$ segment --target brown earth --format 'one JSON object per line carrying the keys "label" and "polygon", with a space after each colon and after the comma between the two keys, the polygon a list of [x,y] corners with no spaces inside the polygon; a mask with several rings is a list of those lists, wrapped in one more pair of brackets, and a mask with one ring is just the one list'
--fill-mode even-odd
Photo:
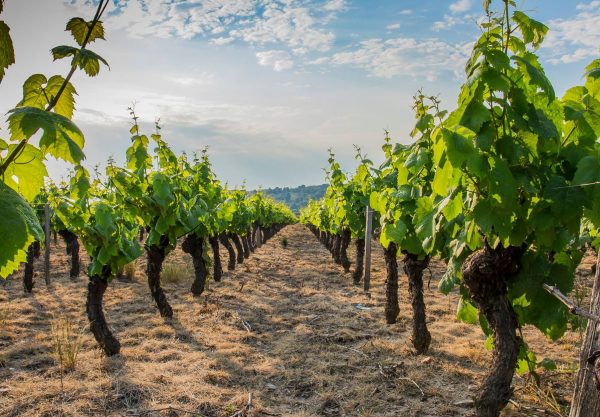
{"label": "brown earth", "polygon": [[[52,288],[46,288],[39,273],[33,295],[23,295],[20,273],[5,282],[0,291],[0,416],[202,416],[206,417],[255,416],[367,416],[461,416],[469,414],[468,405],[459,405],[473,395],[492,358],[485,348],[481,329],[455,321],[457,293],[445,296],[436,289],[445,266],[435,261],[431,268],[431,289],[425,292],[432,343],[428,356],[414,356],[410,342],[411,323],[405,276],[400,279],[401,314],[397,325],[386,325],[383,312],[385,268],[382,251],[374,251],[371,298],[352,285],[352,277],[332,262],[330,255],[301,224],[287,227],[232,272],[225,272],[222,283],[213,283],[205,295],[195,298],[189,293],[191,258],[177,249],[166,261],[179,267],[179,280],[164,285],[175,312],[174,320],[162,320],[146,288],[142,258],[138,263],[137,277],[132,281],[113,280],[105,297],[106,318],[123,347],[120,356],[104,358],[87,329],[84,308],[87,279],[68,280],[68,263],[63,244],[52,245]],[[529,377],[514,377],[514,399],[502,416],[565,416],[574,380],[581,334],[571,331],[559,342],[549,342],[536,329],[525,329],[525,337],[540,359],[546,357],[557,360],[558,370],[540,372],[541,383],[538,389]],[[75,370],[63,374],[52,347],[51,322],[64,315],[84,334]],[[589,284],[590,259],[580,269],[579,297],[584,298]],[[40,260],[35,264],[39,272],[44,265]]]}

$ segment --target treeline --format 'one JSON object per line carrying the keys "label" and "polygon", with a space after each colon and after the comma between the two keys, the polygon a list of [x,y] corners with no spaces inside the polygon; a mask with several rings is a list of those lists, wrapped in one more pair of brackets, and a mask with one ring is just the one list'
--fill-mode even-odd
{"label": "treeline", "polygon": [[288,207],[296,214],[298,214],[301,208],[307,206],[310,200],[318,200],[323,197],[327,189],[328,184],[323,184],[321,185],[301,185],[297,187],[279,187],[263,189],[263,193],[269,196],[275,200],[285,204]]}

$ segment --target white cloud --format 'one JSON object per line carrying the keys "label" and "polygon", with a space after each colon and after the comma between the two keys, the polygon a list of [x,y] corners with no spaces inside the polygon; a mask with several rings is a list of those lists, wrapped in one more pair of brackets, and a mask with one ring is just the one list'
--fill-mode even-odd
{"label": "white cloud", "polygon": [[293,48],[304,47],[311,50],[326,51],[330,49],[334,39],[334,34],[317,27],[317,23],[307,7],[283,6],[278,3],[273,2],[266,5],[261,17],[248,26],[230,31],[230,35],[252,44],[284,43]]}
{"label": "white cloud", "polygon": [[577,5],[578,12],[574,18],[562,18],[549,21],[548,25],[550,29],[545,42],[542,46],[545,57],[552,63],[570,63],[596,57],[600,52],[600,12],[600,1],[596,0],[588,3],[581,3]]}
{"label": "white cloud", "polygon": [[342,11],[346,9],[346,0],[329,0],[322,6],[323,10],[332,11]]}
{"label": "white cloud", "polygon": [[433,30],[438,31],[448,29],[464,21],[464,19],[446,14],[445,16],[444,14],[443,20],[434,22],[433,26]]}
{"label": "white cloud", "polygon": [[404,9],[399,12],[400,15],[410,15],[412,14],[412,10],[410,9]]}
{"label": "white cloud", "polygon": [[468,11],[472,6],[472,4],[471,0],[459,0],[454,3],[453,3],[449,6],[449,10],[453,13],[462,13]]}
{"label": "white cloud", "polygon": [[[200,35],[210,38],[214,44],[220,45],[229,43],[236,39],[255,44],[280,43],[293,48],[303,47],[311,50],[324,51],[330,49],[334,39],[334,34],[324,29],[325,25],[346,9],[346,0],[208,0],[168,1],[115,0],[111,2],[105,18],[106,25],[114,29],[125,29],[132,37],[139,38],[153,36],[164,38],[176,37],[190,39]],[[89,12],[89,0],[62,0],[67,6]]]}
{"label": "white cloud", "polygon": [[473,13],[466,13],[459,16],[455,16],[447,14],[444,14],[442,21],[437,21],[433,23],[432,30],[437,31],[446,30],[458,25],[478,25],[482,23],[483,16]]}
{"label": "white cloud", "polygon": [[401,26],[400,23],[395,23],[387,26],[386,27],[387,30],[395,30],[400,29]]}
{"label": "white cloud", "polygon": [[596,9],[600,7],[600,1],[598,0],[594,0],[587,4],[585,3],[581,3],[576,6],[576,9],[579,10],[592,10]]}
{"label": "white cloud", "polygon": [[438,39],[432,39],[418,40],[414,38],[400,37],[386,40],[372,39],[361,42],[355,50],[334,54],[331,61],[335,65],[349,65],[365,69],[373,77],[389,78],[400,75],[410,76],[416,78],[426,76],[428,80],[436,79],[439,74],[446,72],[451,72],[457,77],[461,77],[465,61],[469,55],[472,43],[454,44],[448,43]]}
{"label": "white cloud", "polygon": [[271,67],[278,72],[291,69],[295,65],[289,53],[284,51],[272,50],[270,51],[258,52],[256,55],[258,59],[259,64],[263,66],[267,66]]}

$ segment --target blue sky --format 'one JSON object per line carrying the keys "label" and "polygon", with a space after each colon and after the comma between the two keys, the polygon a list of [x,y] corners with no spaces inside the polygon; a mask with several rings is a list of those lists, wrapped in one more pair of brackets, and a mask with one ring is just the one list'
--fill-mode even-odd
{"label": "blue sky", "polygon": [[[463,77],[462,68],[479,30],[476,23],[482,13],[481,0],[433,1],[397,0],[115,0],[105,18],[108,42],[97,42],[90,47],[108,60],[112,68],[91,79],[80,73],[73,80],[79,94],[75,119],[86,135],[87,165],[103,164],[110,155],[121,161],[129,140],[127,107],[134,102],[147,130],[160,116],[164,135],[177,151],[193,152],[208,145],[217,175],[234,186],[245,182],[250,188],[321,183],[330,146],[348,170],[353,169],[354,144],[361,146],[373,160],[379,160],[384,128],[390,130],[394,139],[405,143],[412,128],[411,97],[419,87],[429,94],[439,94],[444,107],[452,109]],[[20,98],[20,86],[29,74],[41,72],[47,75],[67,73],[66,63],[53,63],[48,52],[55,45],[73,43],[63,29],[67,20],[76,14],[89,19],[94,13],[93,0],[7,0],[2,18],[10,25],[17,54],[17,64],[10,68],[0,88],[0,109],[7,112]],[[546,44],[539,51],[547,72],[559,93],[580,82],[584,66],[600,54],[600,1],[518,0],[519,7],[551,28]],[[66,167],[63,163],[50,161],[51,175],[59,179]]]}

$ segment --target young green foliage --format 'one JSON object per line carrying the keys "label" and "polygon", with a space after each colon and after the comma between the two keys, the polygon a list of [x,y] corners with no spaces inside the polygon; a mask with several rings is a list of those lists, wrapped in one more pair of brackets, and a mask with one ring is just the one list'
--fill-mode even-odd
{"label": "young green foliage", "polygon": [[[104,30],[100,19],[108,4],[109,0],[101,0],[98,4],[94,18],[83,26],[77,23],[84,20],[80,18],[74,18],[67,25],[67,30],[71,30],[80,47],[77,52],[73,52],[74,60],[69,74],[65,77],[55,75],[49,78],[41,74],[35,74],[29,77],[23,85],[23,96],[15,108],[8,111],[7,123],[10,133],[9,143],[0,138],[0,184],[7,201],[15,202],[13,206],[7,206],[0,210],[0,217],[8,219],[0,225],[0,234],[17,237],[12,244],[0,251],[0,277],[4,278],[26,260],[25,252],[29,244],[36,240],[41,241],[44,237],[39,233],[39,227],[29,223],[28,219],[35,217],[35,213],[26,201],[32,202],[42,187],[46,176],[45,157],[50,156],[78,165],[83,159],[84,135],[71,120],[74,109],[74,97],[77,93],[70,81],[77,68],[81,68],[91,75],[97,74],[98,62],[106,62],[86,49],[86,45],[93,40],[104,37]],[[0,83],[4,76],[6,68],[15,62],[13,46],[8,26],[0,20]],[[38,143],[32,143],[32,139],[42,130]],[[0,14],[4,3],[0,0]],[[15,208],[19,208],[18,213],[13,212]],[[11,194],[8,187],[16,192]]]}

